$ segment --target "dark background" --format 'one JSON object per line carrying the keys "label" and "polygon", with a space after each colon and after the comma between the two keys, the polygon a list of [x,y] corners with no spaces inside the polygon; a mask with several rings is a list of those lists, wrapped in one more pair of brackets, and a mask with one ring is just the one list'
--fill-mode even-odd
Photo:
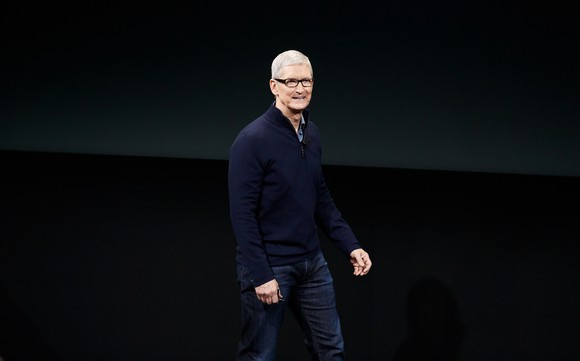
{"label": "dark background", "polygon": [[[235,279],[235,241],[230,230],[227,201],[227,161],[6,151],[0,153],[3,172],[0,259],[0,353],[7,361],[20,360],[233,360],[239,332],[239,302]],[[580,200],[578,177],[397,169],[325,165],[326,178],[336,202],[374,260],[372,272],[364,278],[352,277],[350,264],[324,237],[321,242],[334,275],[349,360],[365,361],[440,360],[576,360],[580,354],[577,342],[580,328],[578,320],[579,230],[577,206]],[[295,322],[288,317],[279,345],[279,361],[308,360]],[[441,357],[428,356],[429,349]]]}
{"label": "dark background", "polygon": [[[267,86],[273,56],[289,47],[304,51],[312,60],[317,84],[312,104],[313,118],[323,132],[325,173],[334,199],[376,263],[367,278],[352,278],[350,264],[323,238],[323,246],[335,277],[349,360],[577,360],[580,355],[578,238],[579,162],[577,12],[557,2],[473,2],[395,1],[381,2],[316,1],[260,5],[209,3],[177,5],[148,2],[19,3],[2,5],[3,75],[0,102],[0,156],[2,171],[0,227],[0,355],[6,360],[233,360],[239,330],[238,297],[235,281],[234,240],[229,226],[226,183],[228,147],[239,129],[266,109],[272,99]],[[278,361],[306,359],[298,329],[289,317],[280,340]]]}
{"label": "dark background", "polygon": [[273,99],[268,87],[271,61],[279,52],[293,48],[305,52],[313,62],[316,84],[312,105],[313,119],[323,130],[326,164],[372,166],[414,169],[458,170],[580,176],[579,74],[578,11],[560,1],[318,1],[251,3],[192,2],[181,4],[149,1],[48,2],[31,5],[24,2],[2,4],[3,83],[0,110],[0,149],[136,155],[226,160],[228,147],[239,129],[266,109]]}

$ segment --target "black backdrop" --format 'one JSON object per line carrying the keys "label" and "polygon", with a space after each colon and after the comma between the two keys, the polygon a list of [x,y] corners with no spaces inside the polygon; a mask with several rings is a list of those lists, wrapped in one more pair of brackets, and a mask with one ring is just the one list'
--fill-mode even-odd
{"label": "black backdrop", "polygon": [[[2,151],[3,172],[0,261],[0,354],[6,361],[27,360],[233,360],[239,329],[239,301],[235,283],[234,244],[228,217],[225,161]],[[580,200],[578,177],[568,177],[331,166],[324,168],[336,202],[375,261],[372,271],[365,279],[352,277],[350,264],[323,238],[324,249],[334,274],[349,359],[385,361],[424,360],[429,343],[449,360],[576,360],[580,354],[576,343],[580,328],[578,321],[579,233],[577,205]],[[281,336],[278,361],[305,360],[300,332],[290,317]]]}

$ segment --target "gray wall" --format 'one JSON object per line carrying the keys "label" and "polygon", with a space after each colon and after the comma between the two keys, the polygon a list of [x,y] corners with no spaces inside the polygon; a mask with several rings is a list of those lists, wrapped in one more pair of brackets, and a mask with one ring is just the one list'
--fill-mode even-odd
{"label": "gray wall", "polygon": [[526,1],[382,1],[319,1],[300,2],[288,9],[285,4],[254,5],[207,2],[176,6],[139,2],[15,5],[3,5],[3,76],[0,101],[0,149],[99,154],[155,156],[223,160],[238,129],[267,109],[272,99],[268,89],[269,67],[276,53],[291,48],[301,49],[312,58],[316,81],[311,117],[323,130],[325,164],[415,169],[429,169],[580,176],[580,146],[578,54],[576,48],[579,32],[574,13],[558,2],[537,4]]}

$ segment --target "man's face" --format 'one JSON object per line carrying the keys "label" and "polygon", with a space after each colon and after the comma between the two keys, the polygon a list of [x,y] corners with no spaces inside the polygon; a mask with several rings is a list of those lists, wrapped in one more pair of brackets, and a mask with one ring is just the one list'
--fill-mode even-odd
{"label": "man's face", "polygon": [[[305,82],[309,86],[305,86],[300,82],[294,87],[289,86],[282,81],[271,79],[270,82],[271,91],[276,97],[276,106],[282,110],[282,111],[287,110],[293,113],[298,113],[305,109],[309,105],[311,98],[313,88],[312,83]],[[306,64],[297,64],[283,67],[278,80],[312,80],[312,76],[311,67]]]}

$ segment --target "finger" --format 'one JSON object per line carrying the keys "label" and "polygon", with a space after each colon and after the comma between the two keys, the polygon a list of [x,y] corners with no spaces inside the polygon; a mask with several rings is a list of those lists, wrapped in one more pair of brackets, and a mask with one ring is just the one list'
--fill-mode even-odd
{"label": "finger", "polygon": [[362,274],[367,274],[370,270],[372,266],[372,261],[371,263],[370,259],[366,262],[365,266],[362,271],[364,273]]}
{"label": "finger", "polygon": [[364,265],[366,265],[370,260],[369,254],[363,251],[362,253],[361,251],[361,260],[362,260]]}
{"label": "finger", "polygon": [[362,258],[360,253],[355,253],[354,256],[354,261],[356,264],[356,265],[361,267],[364,266],[364,262]]}

